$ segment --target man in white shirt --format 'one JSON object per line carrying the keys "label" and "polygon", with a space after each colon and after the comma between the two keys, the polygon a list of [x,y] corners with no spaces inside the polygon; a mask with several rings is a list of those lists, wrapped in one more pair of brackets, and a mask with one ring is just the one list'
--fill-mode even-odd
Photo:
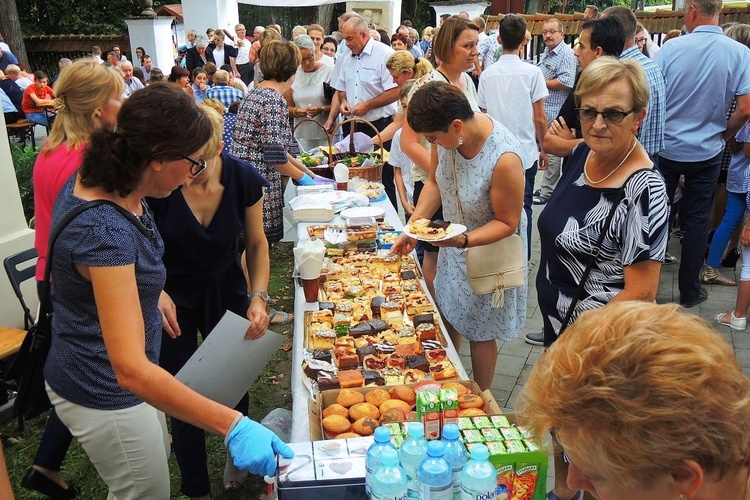
{"label": "man in white shirt", "polygon": [[246,27],[242,24],[238,24],[235,28],[236,39],[235,40],[235,45],[237,52],[235,63],[241,80],[248,86],[253,80],[254,72],[253,64],[250,63],[250,52],[252,44],[251,40],[245,35],[247,34]]}
{"label": "man in white shirt", "polygon": [[[392,115],[396,114],[399,90],[386,66],[387,59],[394,52],[392,48],[371,38],[366,24],[361,17],[352,17],[343,24],[342,35],[350,52],[340,57],[336,64],[337,79],[331,82],[332,87],[337,90],[341,113],[346,117],[360,117],[370,122],[380,132],[393,121]],[[392,167],[383,169],[383,181],[386,192],[393,205],[397,207],[397,200]],[[371,137],[375,135],[374,131],[364,123],[358,122],[355,129]],[[384,148],[389,149],[391,143],[385,143]],[[348,134],[349,129],[343,132]]]}
{"label": "man in white shirt", "polygon": [[21,70],[19,66],[14,64],[9,64],[6,68],[5,72],[6,78],[7,78],[15,82],[22,91],[25,91],[27,87],[33,84],[33,81],[26,76],[21,75]]}
{"label": "man in white shirt", "polygon": [[[480,108],[502,124],[518,139],[522,146],[519,155],[525,170],[526,181],[524,203],[527,219],[528,241],[531,241],[532,200],[534,180],[538,167],[546,168],[548,160],[546,153],[540,150],[538,145],[542,145],[547,128],[547,121],[544,109],[544,100],[549,94],[542,71],[539,67],[525,63],[519,58],[519,52],[526,33],[526,21],[516,14],[508,14],[500,21],[498,40],[503,48],[502,54],[496,63],[486,69],[480,76],[478,94],[478,104]],[[529,259],[531,246],[529,244]]]}

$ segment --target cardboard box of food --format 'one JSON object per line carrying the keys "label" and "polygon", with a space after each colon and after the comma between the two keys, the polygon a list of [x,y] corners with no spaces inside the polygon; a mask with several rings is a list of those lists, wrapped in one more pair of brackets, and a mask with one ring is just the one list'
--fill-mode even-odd
{"label": "cardboard box of food", "polygon": [[279,500],[299,500],[324,497],[328,500],[342,500],[352,498],[362,498],[365,494],[365,456],[373,440],[372,436],[342,440],[295,443],[288,444],[295,452],[295,457],[291,459],[278,458],[276,484]]}
{"label": "cardboard box of food", "polygon": [[[308,401],[308,415],[310,427],[310,437],[311,441],[318,441],[326,439],[322,426],[323,410],[335,402],[342,389],[335,389],[333,390],[321,391],[315,401],[311,400]],[[498,414],[502,413],[499,406],[489,390],[485,391],[481,391],[478,385],[473,380],[451,380],[445,382],[457,382],[464,386],[472,393],[481,395],[485,402],[484,412],[488,414]],[[375,389],[379,389],[389,390],[392,386],[383,386],[381,387],[368,387],[354,388],[355,391],[365,394]]]}
{"label": "cardboard box of food", "polygon": [[[510,452],[507,448],[498,452],[492,449],[501,447],[490,446],[490,455],[489,460],[495,467],[498,473],[498,481],[497,498],[520,500],[545,500],[547,489],[546,485],[548,464],[548,455],[546,449],[540,449],[533,451]],[[515,414],[504,414],[511,426],[516,424]],[[533,442],[530,438],[523,440]]]}

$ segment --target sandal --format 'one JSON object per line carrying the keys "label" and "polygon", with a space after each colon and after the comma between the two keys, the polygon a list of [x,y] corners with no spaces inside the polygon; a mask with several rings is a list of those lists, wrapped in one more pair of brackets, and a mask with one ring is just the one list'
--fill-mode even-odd
{"label": "sandal", "polygon": [[[717,314],[714,318],[717,323],[725,326],[729,326],[731,329],[739,331],[745,331],[747,324],[747,317],[739,318],[735,317],[734,312],[732,311],[729,313],[721,313]],[[729,321],[723,319],[728,315],[729,317]]]}
{"label": "sandal", "polygon": [[[279,325],[277,324],[283,325],[290,324],[293,320],[293,314],[289,314],[284,311],[274,310],[276,309],[270,309],[269,316],[270,320],[270,324]],[[282,317],[280,321],[273,321],[278,316]]]}
{"label": "sandal", "polygon": [[701,276],[701,283],[706,284],[716,284],[724,286],[737,286],[736,282],[728,278],[719,272],[716,268],[706,265],[704,270]]}

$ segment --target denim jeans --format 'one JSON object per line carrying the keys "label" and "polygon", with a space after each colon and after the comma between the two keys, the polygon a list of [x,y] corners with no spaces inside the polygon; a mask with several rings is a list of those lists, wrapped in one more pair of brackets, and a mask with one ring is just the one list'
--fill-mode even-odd
{"label": "denim jeans", "polygon": [[[712,206],[719,175],[722,152],[714,157],[700,162],[683,162],[671,160],[662,156],[659,160],[659,169],[664,177],[669,201],[673,202],[680,175],[685,175],[685,183],[682,201],[683,205],[680,212],[681,222],[684,231],[678,280],[681,303],[691,303],[697,301],[700,291],[700,274],[702,267],[709,234],[708,219]],[[671,213],[670,218],[675,216]]]}
{"label": "denim jeans", "polygon": [[29,113],[25,115],[28,121],[47,127],[48,123],[47,114],[43,112],[41,113]]}
{"label": "denim jeans", "polygon": [[532,216],[533,194],[535,178],[538,168],[538,160],[529,168],[525,170],[525,181],[524,202],[523,207],[527,217],[527,259],[529,262],[531,258],[532,236]]}
{"label": "denim jeans", "polygon": [[746,193],[739,193],[727,192],[727,204],[724,216],[719,226],[716,230],[712,240],[708,257],[706,263],[712,267],[719,267],[721,262],[721,258],[732,235],[736,229],[742,222],[745,210],[745,203]]}

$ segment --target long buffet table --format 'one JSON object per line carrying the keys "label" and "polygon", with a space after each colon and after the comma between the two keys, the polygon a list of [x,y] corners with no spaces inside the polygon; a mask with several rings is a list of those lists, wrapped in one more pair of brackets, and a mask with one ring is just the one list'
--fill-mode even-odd
{"label": "long buffet table", "polygon": [[[293,400],[293,420],[291,442],[302,442],[310,440],[310,426],[308,416],[308,400],[313,397],[304,382],[305,375],[302,369],[305,332],[305,312],[318,310],[318,303],[306,303],[302,287],[296,284],[295,291],[294,326],[293,346],[292,377],[291,385]],[[439,325],[447,344],[446,351],[458,374],[458,379],[469,379],[467,374],[441,320]],[[390,202],[386,200],[370,204],[382,208],[385,212],[385,220],[398,231],[403,228],[403,224]],[[308,239],[307,227],[311,224],[305,223],[297,223],[297,241]],[[343,219],[337,214],[330,223],[343,223]],[[423,279],[421,279],[423,288],[428,295],[427,288]]]}

